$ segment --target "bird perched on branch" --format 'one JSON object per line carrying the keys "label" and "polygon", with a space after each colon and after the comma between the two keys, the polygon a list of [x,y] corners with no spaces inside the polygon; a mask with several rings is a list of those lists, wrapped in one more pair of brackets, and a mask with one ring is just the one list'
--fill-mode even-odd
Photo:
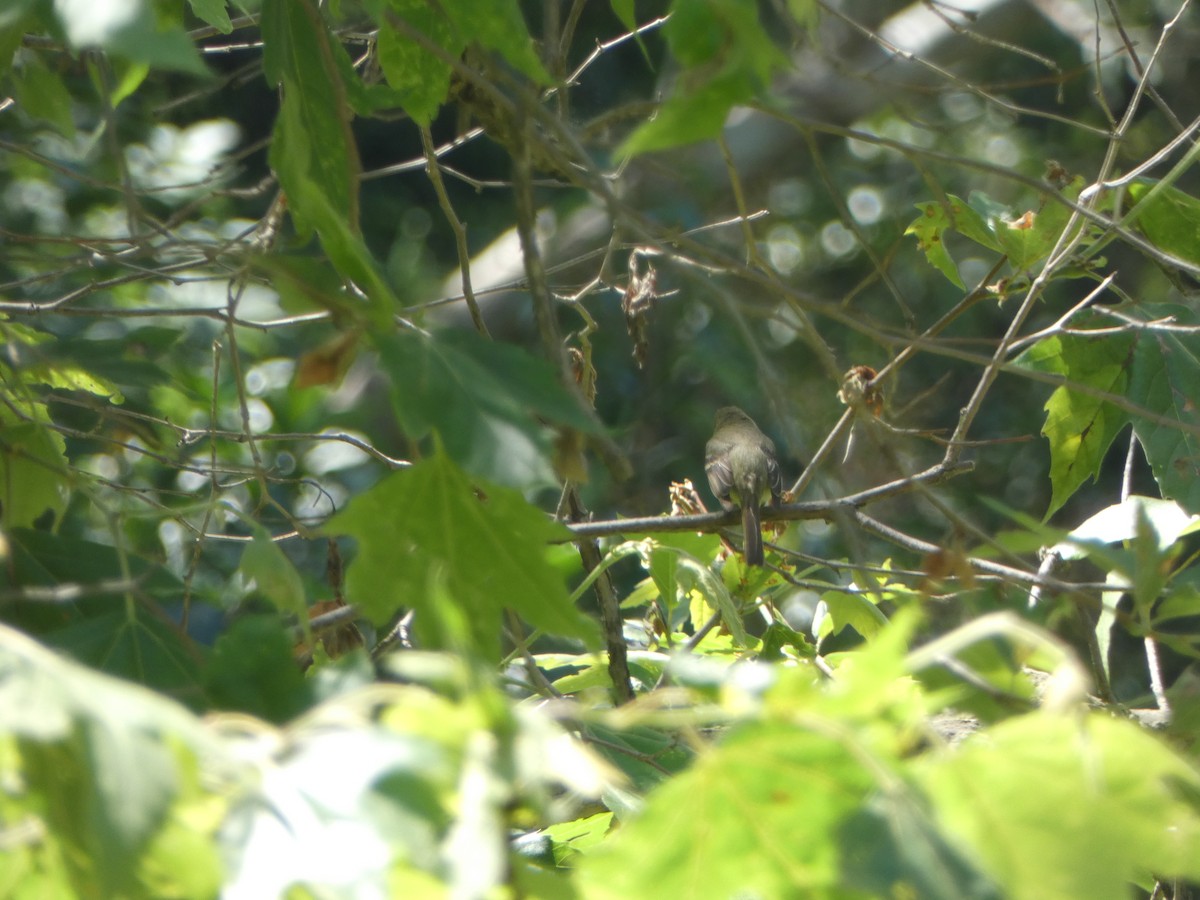
{"label": "bird perched on branch", "polygon": [[745,412],[736,407],[723,407],[716,412],[714,433],[706,446],[705,469],[712,492],[725,509],[741,508],[744,537],[744,554],[747,565],[762,565],[764,560],[761,527],[761,510],[764,504],[777,502],[782,492],[782,481],[774,444]]}

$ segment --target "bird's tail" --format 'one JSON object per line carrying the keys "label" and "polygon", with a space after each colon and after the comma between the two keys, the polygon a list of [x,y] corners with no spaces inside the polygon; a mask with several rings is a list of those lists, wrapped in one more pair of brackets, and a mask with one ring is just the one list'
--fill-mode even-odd
{"label": "bird's tail", "polygon": [[744,557],[747,565],[763,566],[764,556],[759,507],[757,499],[748,497],[742,508],[742,522],[744,538]]}

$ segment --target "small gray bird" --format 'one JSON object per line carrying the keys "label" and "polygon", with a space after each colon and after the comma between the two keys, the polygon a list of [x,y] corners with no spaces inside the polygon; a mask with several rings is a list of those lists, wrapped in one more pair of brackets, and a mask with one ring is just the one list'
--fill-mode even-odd
{"label": "small gray bird", "polygon": [[744,556],[747,564],[761,566],[764,560],[761,527],[761,509],[764,504],[777,502],[782,492],[782,479],[773,442],[757,426],[747,414],[737,407],[724,407],[716,412],[714,433],[706,446],[705,469],[712,492],[725,509],[741,507],[744,538]]}

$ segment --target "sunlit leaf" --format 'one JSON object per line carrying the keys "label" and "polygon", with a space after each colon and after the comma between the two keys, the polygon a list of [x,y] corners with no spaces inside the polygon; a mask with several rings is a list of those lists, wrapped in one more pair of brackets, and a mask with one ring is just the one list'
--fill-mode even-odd
{"label": "sunlit leaf", "polygon": [[1200,815],[1194,802],[1200,779],[1192,766],[1134,723],[1101,714],[1082,716],[1025,715],[994,726],[959,749],[936,754],[918,764],[913,771],[932,797],[935,817],[985,868],[1009,898],[1075,897],[1123,899],[1129,895],[1129,884],[1145,873],[1192,878],[1200,877],[1200,861],[1194,852],[1200,837]]}
{"label": "sunlit leaf", "polygon": [[964,284],[954,262],[945,246],[945,234],[953,225],[953,220],[948,216],[944,205],[935,201],[928,201],[917,205],[922,214],[907,227],[905,234],[912,234],[917,240],[919,250],[924,253],[927,261],[950,280],[956,287],[963,288]]}
{"label": "sunlit leaf", "polygon": [[[389,17],[383,17],[378,42],[380,64],[390,84],[398,93],[405,110],[420,124],[429,125],[448,94],[452,70],[449,64],[393,25]],[[415,0],[390,0],[390,8],[411,27],[442,48],[453,58],[460,57],[467,42],[465,37],[456,33],[441,6]]]}
{"label": "sunlit leaf", "polygon": [[326,534],[347,534],[357,539],[358,552],[347,573],[347,598],[376,623],[383,623],[403,607],[417,611],[416,626],[437,641],[439,618],[444,615],[431,591],[431,577],[438,572],[445,585],[446,601],[457,605],[477,650],[493,658],[498,652],[502,609],[510,606],[532,624],[553,633],[581,638],[594,636],[594,628],[569,602],[563,581],[547,563],[543,545],[567,533],[510,489],[481,485],[478,492],[445,455],[439,452],[411,468],[396,472],[355,498],[323,528]]}
{"label": "sunlit leaf", "polygon": [[826,604],[828,613],[821,623],[819,637],[824,637],[838,634],[847,626],[851,627],[861,635],[867,637],[874,636],[888,621],[865,592],[850,592],[834,590],[822,593],[821,598]]}
{"label": "sunlit leaf", "polygon": [[217,765],[225,756],[187,711],[149,691],[94,673],[40,647],[28,638],[0,624],[0,733],[19,736],[26,788],[40,798],[39,813],[70,854],[72,877],[89,892],[99,890],[110,896],[130,894],[141,857],[162,824],[179,787],[176,749],[204,756],[208,765]]}
{"label": "sunlit leaf", "polygon": [[0,405],[0,520],[6,528],[29,526],[49,511],[58,516],[65,510],[68,496],[67,461],[63,437],[48,427],[49,416],[45,406],[39,403],[26,403],[13,398]]}
{"label": "sunlit leaf", "polygon": [[779,723],[745,726],[702,754],[690,768],[650,792],[644,810],[578,863],[587,898],[617,898],[639,895],[648,884],[665,897],[785,896],[817,896],[838,886],[843,850],[837,837],[838,827],[857,811],[876,787],[875,777],[834,738]]}
{"label": "sunlit leaf", "polygon": [[[1041,431],[1050,442],[1052,495],[1047,517],[1053,514],[1089,479],[1098,477],[1105,456],[1114,439],[1130,420],[1128,415],[1100,398],[1062,386],[1054,390],[1044,407],[1048,415]],[[1123,395],[1129,385],[1132,337],[1112,334],[1094,338],[1075,333],[1054,335],[1039,342],[1019,356],[1015,364],[1039,371],[1050,372],[1116,395]],[[1081,328],[1094,319],[1085,315],[1077,324]]]}
{"label": "sunlit leaf", "polygon": [[[1047,418],[1042,430],[1051,442],[1052,499],[1048,515],[1054,512],[1090,477],[1096,477],[1110,444],[1123,427],[1131,422],[1164,497],[1175,500],[1189,513],[1200,512],[1200,438],[1189,429],[1200,428],[1200,384],[1193,375],[1200,364],[1200,338],[1188,329],[1150,328],[1124,333],[1107,333],[1090,338],[1086,333],[1057,334],[1040,341],[1020,356],[1016,364],[1065,376],[1071,380],[1129,400],[1163,418],[1164,422],[1124,411],[1097,397],[1063,386],[1056,389],[1046,404]],[[1140,318],[1190,325],[1200,321],[1189,307],[1141,303],[1136,312]],[[1110,319],[1086,313],[1075,321],[1075,328],[1110,324]]]}
{"label": "sunlit leaf", "polygon": [[537,54],[517,0],[476,0],[470,3],[451,3],[441,5],[458,34],[467,40],[477,41],[482,47],[498,52],[514,67],[536,82],[546,84],[550,80]]}
{"label": "sunlit leaf", "polygon": [[1153,199],[1146,201],[1143,208],[1139,208],[1141,202],[1157,184],[1144,179],[1137,179],[1128,186],[1128,195],[1140,204],[1133,209],[1137,212],[1137,226],[1153,244],[1170,254],[1195,265],[1200,265],[1200,200],[1173,186],[1159,187]]}

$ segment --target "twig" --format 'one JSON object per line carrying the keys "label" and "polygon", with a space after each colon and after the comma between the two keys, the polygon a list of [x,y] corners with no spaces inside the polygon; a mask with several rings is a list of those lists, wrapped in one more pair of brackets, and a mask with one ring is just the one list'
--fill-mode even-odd
{"label": "twig", "polygon": [[[600,612],[602,632],[607,651],[608,660],[607,664],[615,704],[620,705],[632,701],[635,695],[628,666],[628,649],[625,641],[619,601],[607,569],[595,579],[594,586]],[[590,576],[602,563],[602,557],[593,539],[582,538],[575,540],[586,575]],[[578,520],[587,516],[576,488],[571,484],[567,490],[566,498],[572,520]]]}
{"label": "twig", "polygon": [[472,288],[470,269],[470,255],[466,238],[466,228],[457,215],[446,191],[430,130],[427,125],[422,125],[419,131],[427,165],[426,169],[429,179],[433,186],[441,209],[454,234],[459,263],[463,295],[473,323],[477,331],[486,337],[490,337]]}

